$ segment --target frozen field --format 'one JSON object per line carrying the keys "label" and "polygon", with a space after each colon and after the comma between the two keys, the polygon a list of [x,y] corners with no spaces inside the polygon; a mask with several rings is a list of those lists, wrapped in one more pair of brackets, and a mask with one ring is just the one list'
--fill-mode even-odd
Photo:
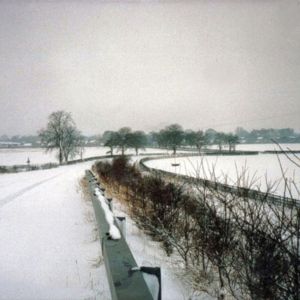
{"label": "frozen field", "polygon": [[[46,153],[44,149],[40,148],[12,148],[8,149],[6,148],[4,149],[0,149],[0,165],[6,166],[15,165],[19,165],[26,164],[28,157],[32,165],[37,164],[43,164],[51,162],[56,164],[58,161],[57,156],[56,158],[57,152],[55,151]],[[98,156],[107,155],[108,147],[86,147],[83,154],[83,158]],[[147,149],[138,151],[141,153],[153,153],[168,152],[162,149],[158,149],[147,148]],[[132,149],[126,150],[126,154],[136,154]],[[79,159],[80,157],[78,156],[73,159]]]}
{"label": "frozen field", "polygon": [[[213,180],[215,179],[220,182],[247,187],[249,186],[259,190],[266,191],[268,186],[273,186],[272,191],[279,195],[284,195],[284,183],[282,173],[278,159],[279,158],[283,168],[284,176],[287,178],[288,184],[291,188],[292,196],[299,199],[300,197],[299,193],[294,186],[294,182],[299,190],[300,188],[300,170],[282,154],[277,157],[275,154],[258,154],[260,155],[236,156],[216,156],[192,157],[154,160],[146,162],[147,166],[175,173]],[[179,163],[180,165],[176,167],[172,166],[173,163]]]}

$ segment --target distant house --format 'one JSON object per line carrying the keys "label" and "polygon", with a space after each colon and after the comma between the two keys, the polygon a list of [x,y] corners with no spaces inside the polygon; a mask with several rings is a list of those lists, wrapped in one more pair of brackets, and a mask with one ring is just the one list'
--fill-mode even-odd
{"label": "distant house", "polygon": [[4,148],[11,147],[17,147],[21,146],[21,143],[16,142],[4,141],[0,141],[0,147]]}

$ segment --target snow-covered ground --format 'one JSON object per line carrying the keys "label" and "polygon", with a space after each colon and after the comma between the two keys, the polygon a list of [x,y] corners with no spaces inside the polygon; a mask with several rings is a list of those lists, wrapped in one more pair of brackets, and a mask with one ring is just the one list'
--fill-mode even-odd
{"label": "snow-covered ground", "polygon": [[[236,146],[236,150],[245,151],[269,151],[280,150],[280,149],[277,145],[273,143],[268,143],[270,144],[237,144]],[[296,151],[300,151],[300,144],[298,143],[287,143],[285,144],[281,144],[281,146],[283,149],[284,150],[288,150],[288,149]],[[211,145],[213,146],[208,146],[209,149],[213,149],[217,150],[219,149],[218,145]],[[224,145],[223,148],[224,150],[228,150],[228,146]]]}
{"label": "snow-covered ground", "polygon": [[[39,148],[2,148],[0,151],[0,165],[4,165],[8,166],[13,165],[19,165],[26,164],[28,157],[32,165],[37,164],[43,164],[51,162],[54,163],[58,163],[57,155],[56,151],[46,153],[45,149]],[[86,147],[83,153],[83,158],[107,155],[108,147]],[[142,154],[145,153],[168,153],[168,151],[161,149],[146,148],[146,149],[138,151]],[[135,154],[134,149],[128,149],[125,154]],[[79,159],[80,157],[78,156],[73,159]]]}
{"label": "snow-covered ground", "polygon": [[1,191],[0,208],[0,299],[94,299],[97,295],[99,300],[101,294],[109,296],[108,286],[103,266],[99,268],[92,267],[97,262],[100,251],[99,241],[93,241],[93,231],[94,225],[87,220],[92,212],[83,199],[79,187],[79,180],[84,174],[84,170],[89,167],[91,163],[84,163],[79,165],[61,167],[55,169],[22,173],[0,175],[0,187]]}
{"label": "snow-covered ground", "polygon": [[[46,170],[0,175],[0,299],[60,299],[93,299],[110,300],[110,294],[103,261],[97,266],[101,252],[99,240],[95,240],[95,236],[92,206],[84,198],[79,187],[79,181],[83,176],[86,169],[90,168],[93,162],[82,163]],[[163,252],[157,243],[153,242],[140,231],[128,217],[127,219],[127,239],[133,253],[139,264],[150,266],[162,266],[163,299],[185,299],[193,293],[188,284],[179,280]],[[114,210],[118,214],[118,203],[114,201]],[[212,299],[208,296],[202,295],[196,299]]]}
{"label": "snow-covered ground", "polygon": [[56,157],[55,152],[49,153],[45,153],[44,149],[38,148],[2,148],[4,149],[0,149],[0,165],[8,165],[6,166],[13,165],[26,165],[28,159],[28,157],[32,165],[33,164],[42,164],[51,162],[53,163],[57,163],[58,161]]}
{"label": "snow-covered ground", "polygon": [[[6,166],[27,164],[28,157],[32,165],[37,164],[54,163],[58,163],[57,155],[57,151],[49,152],[45,152],[45,149],[39,148],[0,148],[0,165]],[[277,146],[273,144],[237,144],[237,150],[248,150],[257,151],[274,150],[278,150]],[[107,155],[109,148],[107,147],[86,147],[83,153],[83,158]],[[167,153],[171,155],[172,151],[168,151],[164,149],[148,148],[139,151],[140,154],[155,153]],[[287,150],[289,148],[292,150],[300,150],[300,144],[282,144],[283,149]],[[135,154],[135,150],[131,149],[126,150],[126,154]],[[188,151],[180,150],[179,153],[185,153]],[[77,156],[72,159],[78,159],[81,157]],[[211,147],[216,149],[218,148],[216,145]]]}
{"label": "snow-covered ground", "polygon": [[[275,144],[271,144],[237,144],[236,148],[237,150],[252,151],[268,151],[280,150],[280,148]],[[300,151],[300,144],[298,143],[292,143],[288,144],[281,144],[282,149],[284,150],[288,150],[288,149],[296,151]]]}
{"label": "snow-covered ground", "polygon": [[[101,250],[99,240],[95,240],[94,224],[91,220],[93,215],[92,207],[84,200],[79,187],[79,181],[93,162],[87,162],[79,164],[59,167],[53,169],[11,174],[0,174],[0,299],[111,299],[103,261],[98,265]],[[214,164],[216,177],[222,180],[224,174],[228,175],[229,184],[236,181],[236,168],[240,173],[247,166],[249,177],[256,176],[264,187],[264,175],[267,174],[269,180],[275,180],[281,177],[281,172],[276,155],[263,154],[255,156],[206,156],[201,163],[200,157],[176,158],[176,163],[180,162],[180,167],[171,167],[175,159],[156,160],[147,162],[149,166],[185,174],[209,178],[208,171]],[[139,265],[162,266],[163,299],[187,299],[193,292],[185,282],[176,276],[175,267],[159,247],[158,243],[152,241],[137,228],[132,220],[127,216],[127,240]],[[279,155],[287,177],[293,178],[300,186],[300,176],[299,169],[286,159],[284,155]],[[86,156],[104,155],[108,148],[87,148]],[[114,207],[117,214],[125,214],[124,210],[115,200]],[[13,160],[13,164],[18,163],[13,154],[5,161]],[[42,150],[31,149],[38,156],[42,154]],[[210,299],[205,295],[201,295],[196,299]],[[147,150],[153,154],[154,149]],[[20,149],[25,152],[29,149]]]}
{"label": "snow-covered ground", "polygon": [[[275,183],[273,192],[282,196],[284,193],[284,183],[282,173],[278,159],[279,158],[283,167],[284,174],[291,187],[293,197],[300,199],[299,193],[294,186],[293,181],[300,190],[300,168],[287,159],[285,155],[281,154],[277,156],[274,154],[258,154],[260,155],[226,156],[214,156],[192,157],[165,159],[147,161],[146,165],[150,167],[181,174],[213,180],[215,178],[220,182],[226,182],[232,185],[236,185],[240,176],[244,174],[239,183],[240,186],[248,187],[250,183],[254,183],[252,187],[266,192],[268,183]],[[171,165],[178,162],[180,165],[176,167]]]}

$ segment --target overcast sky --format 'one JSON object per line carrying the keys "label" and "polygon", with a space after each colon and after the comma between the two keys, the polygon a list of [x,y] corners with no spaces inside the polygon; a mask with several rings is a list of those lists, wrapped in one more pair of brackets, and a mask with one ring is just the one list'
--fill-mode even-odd
{"label": "overcast sky", "polygon": [[155,130],[174,122],[179,123],[185,128],[200,129],[213,128],[226,131],[232,130],[239,125],[248,129],[266,127],[292,127],[300,130],[300,2],[296,0],[268,1],[258,0],[178,1],[22,1],[0,1],[0,134],[33,134],[46,125],[48,115],[55,110],[70,111],[78,127],[84,134],[96,134],[108,129],[114,130],[126,125],[134,129]]}

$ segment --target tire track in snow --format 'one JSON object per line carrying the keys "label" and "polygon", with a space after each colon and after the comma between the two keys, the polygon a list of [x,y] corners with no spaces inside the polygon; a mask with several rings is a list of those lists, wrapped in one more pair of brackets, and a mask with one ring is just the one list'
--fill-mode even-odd
{"label": "tire track in snow", "polygon": [[5,197],[5,198],[0,199],[0,208],[4,206],[6,204],[12,201],[18,197],[40,185],[45,183],[65,173],[60,173],[51,177],[38,182],[28,186],[22,189],[15,193]]}

